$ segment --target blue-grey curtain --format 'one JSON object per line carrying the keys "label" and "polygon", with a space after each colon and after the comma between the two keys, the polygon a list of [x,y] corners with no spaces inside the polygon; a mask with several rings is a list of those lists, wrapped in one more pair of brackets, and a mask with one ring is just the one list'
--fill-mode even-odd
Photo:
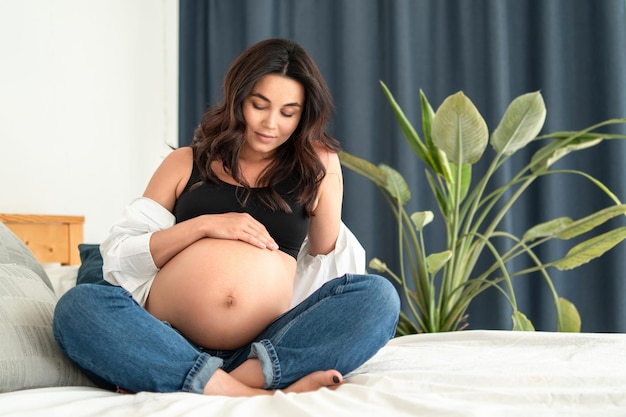
{"label": "blue-grey curtain", "polygon": [[[305,46],[318,63],[335,97],[336,111],[330,130],[349,152],[377,164],[384,163],[396,168],[406,177],[413,194],[408,210],[431,210],[439,214],[424,175],[424,167],[405,142],[378,83],[384,81],[420,133],[419,90],[423,90],[435,110],[447,96],[461,90],[475,103],[492,131],[511,100],[523,93],[540,90],[548,107],[544,132],[580,129],[609,118],[626,117],[626,21],[625,0],[180,0],[180,144],[188,144],[203,109],[219,97],[223,74],[232,59],[248,45],[268,37],[292,38]],[[620,244],[600,259],[568,272],[551,271],[559,293],[575,303],[581,314],[583,332],[626,331],[626,246]],[[514,208],[504,225],[517,236],[533,225],[559,216],[580,217],[611,203],[586,182],[576,177],[553,176],[535,185]],[[397,265],[395,221],[389,208],[374,184],[346,170],[343,219],[366,247],[368,258],[376,256],[392,266]],[[626,201],[626,144],[613,140],[585,153],[568,156],[560,165],[590,172]],[[556,329],[554,310],[546,284],[538,276],[515,278],[519,306],[541,331]],[[468,312],[470,328],[511,329],[510,310],[500,293],[489,291],[478,297]],[[443,249],[444,234],[436,220],[426,235],[429,251]],[[557,243],[538,253],[546,260],[560,258],[567,248]],[[514,158],[512,167],[525,163],[533,152],[532,145]],[[474,169],[478,173],[487,166],[479,163]]]}

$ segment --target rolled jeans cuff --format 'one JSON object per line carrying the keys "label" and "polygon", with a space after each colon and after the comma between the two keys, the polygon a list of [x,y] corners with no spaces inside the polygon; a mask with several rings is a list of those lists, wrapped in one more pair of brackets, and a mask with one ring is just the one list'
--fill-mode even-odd
{"label": "rolled jeans cuff", "polygon": [[262,341],[252,343],[250,353],[248,358],[258,358],[261,365],[264,381],[263,389],[275,389],[280,382],[281,376],[280,366],[276,352],[271,342],[267,339],[260,340]]}
{"label": "rolled jeans cuff", "polygon": [[186,376],[182,389],[183,391],[202,394],[207,383],[217,369],[221,368],[224,362],[221,358],[210,355],[202,352],[192,368]]}

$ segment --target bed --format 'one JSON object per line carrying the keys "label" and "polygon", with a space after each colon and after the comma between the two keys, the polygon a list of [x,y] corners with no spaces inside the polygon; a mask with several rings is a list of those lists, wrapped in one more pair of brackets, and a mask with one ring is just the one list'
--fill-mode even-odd
{"label": "bed", "polygon": [[335,390],[323,389],[305,394],[286,394],[279,392],[272,396],[248,398],[209,397],[186,393],[156,393],[120,394],[96,388],[60,352],[52,340],[50,325],[55,301],[65,291],[75,285],[86,251],[77,250],[82,241],[82,216],[37,216],[0,214],[0,392],[0,416],[165,416],[319,416],[534,416],[588,416],[599,417],[626,416],[626,334],[574,334],[543,332],[516,332],[489,330],[468,330],[451,333],[410,335],[393,339],[369,361],[346,377],[346,383]]}

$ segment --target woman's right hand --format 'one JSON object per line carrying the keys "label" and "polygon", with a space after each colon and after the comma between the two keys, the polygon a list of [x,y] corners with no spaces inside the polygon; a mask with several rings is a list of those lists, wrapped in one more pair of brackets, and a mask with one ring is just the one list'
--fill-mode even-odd
{"label": "woman's right hand", "polygon": [[155,264],[159,268],[163,267],[167,262],[183,250],[200,239],[207,238],[238,240],[263,249],[276,250],[278,247],[263,225],[246,213],[233,213],[201,215],[179,223],[167,229],[153,233],[150,239],[150,251]]}
{"label": "woman's right hand", "polygon": [[228,212],[230,213],[218,214],[204,215],[199,218],[205,231],[205,236],[210,238],[239,240],[263,249],[277,250],[278,246],[265,227],[265,226],[255,219],[248,213],[244,213]]}

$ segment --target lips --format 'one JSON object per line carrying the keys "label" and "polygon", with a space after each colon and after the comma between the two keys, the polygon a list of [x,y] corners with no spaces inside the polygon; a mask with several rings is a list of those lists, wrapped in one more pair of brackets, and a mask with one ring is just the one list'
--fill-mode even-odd
{"label": "lips", "polygon": [[258,138],[264,143],[268,143],[272,142],[275,138],[275,136],[264,134],[259,132],[255,132]]}

